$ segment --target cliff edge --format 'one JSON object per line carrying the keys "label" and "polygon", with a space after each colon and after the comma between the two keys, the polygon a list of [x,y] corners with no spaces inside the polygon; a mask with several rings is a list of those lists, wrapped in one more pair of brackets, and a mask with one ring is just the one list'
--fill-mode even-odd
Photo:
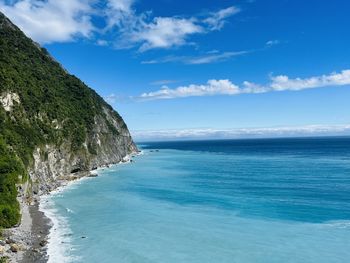
{"label": "cliff edge", "polygon": [[126,155],[138,151],[121,116],[96,93],[75,76],[71,75],[41,47],[30,39],[6,17],[0,11],[0,187],[0,227],[10,227],[17,224],[20,219],[18,197],[28,201],[34,195],[44,194],[57,187],[60,180],[74,179],[78,174],[101,166],[121,162]]}

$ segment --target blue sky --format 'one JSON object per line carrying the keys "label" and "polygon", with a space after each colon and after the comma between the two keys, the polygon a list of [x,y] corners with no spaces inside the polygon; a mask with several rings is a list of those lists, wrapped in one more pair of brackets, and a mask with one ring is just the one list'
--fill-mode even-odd
{"label": "blue sky", "polygon": [[137,139],[231,137],[335,134],[350,134],[350,15],[350,2],[345,0],[324,1],[280,0],[231,1],[207,0],[198,1],[168,0],[110,0],[106,1],[82,0],[31,0],[9,1],[0,0],[0,9],[28,35],[41,44],[70,72],[80,78],[108,101],[123,117]]}

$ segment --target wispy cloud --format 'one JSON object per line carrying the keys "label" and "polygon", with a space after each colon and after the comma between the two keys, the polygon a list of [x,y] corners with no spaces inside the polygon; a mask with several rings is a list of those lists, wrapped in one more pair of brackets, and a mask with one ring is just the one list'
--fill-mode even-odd
{"label": "wispy cloud", "polygon": [[159,90],[152,92],[142,94],[137,98],[143,100],[168,99],[196,96],[229,95],[234,95],[254,93],[263,93],[277,91],[284,91],[288,90],[293,91],[331,86],[335,86],[350,85],[350,70],[344,70],[339,73],[334,72],[328,75],[315,76],[307,78],[296,78],[292,79],[285,75],[273,76],[271,77],[271,81],[266,85],[257,84],[252,82],[246,81],[243,82],[242,86],[237,85],[226,79],[217,80],[213,79],[202,85],[193,84],[186,86],[182,86],[172,89],[167,86],[164,86]]}
{"label": "wispy cloud", "polygon": [[5,0],[0,0],[0,10],[3,12],[18,26],[30,37],[36,41],[41,43],[64,42],[71,41],[78,36],[89,38],[92,34],[94,30],[94,26],[91,21],[91,15],[93,11],[90,4],[91,1],[83,0],[58,1],[54,0],[43,1],[39,0],[23,0],[15,1],[11,4]]}
{"label": "wispy cloud", "polygon": [[108,41],[104,40],[100,40],[102,39],[98,40],[97,40],[96,44],[99,46],[108,46],[109,45]]}
{"label": "wispy cloud", "polygon": [[161,86],[174,83],[178,82],[177,80],[173,80],[163,79],[165,80],[160,80],[154,81],[149,84],[153,85],[158,86],[162,85]]}
{"label": "wispy cloud", "polygon": [[108,103],[112,105],[115,104],[119,97],[115,94],[113,93],[111,94],[110,94],[104,97],[104,100]]}
{"label": "wispy cloud", "polygon": [[209,17],[205,18],[203,22],[207,24],[208,24],[210,30],[219,30],[223,28],[226,22],[226,20],[225,19],[240,12],[241,10],[238,8],[234,6],[232,6],[227,8],[219,10],[218,12],[214,12],[209,15]]}
{"label": "wispy cloud", "polygon": [[190,64],[207,64],[212,63],[225,61],[233,57],[240,56],[249,53],[249,51],[239,51],[237,52],[227,52],[212,54],[201,56],[189,58],[188,59],[185,63]]}
{"label": "wispy cloud", "polygon": [[281,43],[280,40],[271,40],[267,41],[265,45],[268,47],[269,47],[280,44]]}
{"label": "wispy cloud", "polygon": [[108,0],[107,3],[107,5],[115,11],[123,12],[127,13],[131,13],[132,11],[132,6],[134,2],[134,0]]}
{"label": "wispy cloud", "polygon": [[103,97],[104,100],[109,104],[113,106],[116,106],[117,103],[128,103],[133,102],[133,101],[132,97],[119,94],[111,93],[111,94],[104,96]]}
{"label": "wispy cloud", "polygon": [[107,5],[111,9],[107,12],[109,24],[108,28],[112,30],[116,29],[119,33],[119,37],[116,43],[116,48],[129,48],[136,47],[141,52],[153,49],[166,49],[191,44],[189,37],[196,34],[207,34],[213,31],[220,30],[224,25],[227,18],[241,11],[233,6],[210,13],[204,17],[196,16],[184,17],[186,16],[158,17],[152,17],[150,12],[137,13],[132,7],[132,1],[127,1],[127,5],[122,5],[122,9],[119,5],[112,4]]}
{"label": "wispy cloud", "polygon": [[226,61],[234,57],[235,57],[247,54],[248,53],[252,51],[247,51],[225,52],[218,52],[220,51],[212,52],[212,51],[208,53],[203,55],[197,56],[169,56],[150,60],[142,61],[141,64],[158,64],[174,62],[192,65],[207,64],[221,62]]}
{"label": "wispy cloud", "polygon": [[342,135],[350,135],[350,124],[345,124],[341,125],[318,125],[296,126],[279,127],[257,128],[248,128],[226,129],[212,129],[208,128],[200,129],[165,130],[132,131],[133,137],[137,140],[153,141],[154,140],[168,140],[191,139],[223,139],[246,138],[256,138],[279,137],[306,136],[319,136]]}

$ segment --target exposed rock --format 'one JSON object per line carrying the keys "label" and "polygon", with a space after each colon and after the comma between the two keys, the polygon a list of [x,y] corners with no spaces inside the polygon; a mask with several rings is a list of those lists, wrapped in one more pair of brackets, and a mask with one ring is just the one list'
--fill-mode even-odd
{"label": "exposed rock", "polygon": [[20,249],[19,245],[15,244],[11,244],[10,246],[10,250],[15,253],[17,253]]}
{"label": "exposed rock", "polygon": [[[96,150],[96,154],[91,154],[87,149],[77,152],[71,152],[71,141],[66,141],[59,146],[53,145],[46,145],[43,147],[39,147],[33,152],[34,163],[29,172],[32,183],[31,187],[32,192],[40,195],[47,193],[51,190],[57,188],[62,180],[75,180],[82,177],[81,172],[86,172],[94,169],[98,167],[107,166],[114,163],[118,163],[121,161],[126,162],[131,159],[127,155],[138,151],[125,124],[121,119],[117,120],[115,114],[112,110],[105,108],[104,113],[108,117],[96,116],[94,127],[91,131],[85,143],[86,144],[94,145]],[[112,134],[106,120],[106,119],[111,120],[117,132],[117,135]],[[93,176],[87,173],[82,176]],[[98,142],[104,142],[99,144]]]}
{"label": "exposed rock", "polygon": [[16,242],[12,239],[10,238],[9,238],[7,239],[6,240],[6,244],[11,244]]}
{"label": "exposed rock", "polygon": [[47,244],[48,243],[47,240],[44,240],[40,241],[39,245],[42,247],[45,247]]}
{"label": "exposed rock", "polygon": [[1,94],[0,98],[0,102],[5,110],[6,111],[8,112],[12,110],[12,108],[15,104],[15,102],[18,103],[20,103],[20,99],[18,94],[16,93],[7,92],[2,94]]}
{"label": "exposed rock", "polygon": [[5,246],[1,245],[0,246],[0,255],[4,254],[6,250]]}
{"label": "exposed rock", "polygon": [[35,248],[31,249],[31,251],[35,253],[40,253],[39,249]]}

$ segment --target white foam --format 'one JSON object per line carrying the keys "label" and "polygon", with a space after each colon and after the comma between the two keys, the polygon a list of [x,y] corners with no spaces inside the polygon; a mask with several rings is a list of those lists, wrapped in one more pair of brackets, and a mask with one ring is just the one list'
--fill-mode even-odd
{"label": "white foam", "polygon": [[[63,192],[69,190],[73,189],[79,185],[86,180],[90,180],[95,179],[92,177],[83,177],[79,179],[74,181],[68,181],[62,184],[61,186],[54,190],[48,195],[41,196],[40,200],[39,209],[41,211],[50,219],[52,225],[49,232],[48,239],[47,251],[48,257],[48,263],[67,263],[74,262],[80,258],[73,256],[70,252],[75,250],[71,243],[72,232],[69,225],[67,218],[61,215],[60,215],[59,211],[55,208],[55,204],[52,198],[55,197],[61,197]],[[119,164],[109,166],[108,170],[109,169],[118,165],[123,164],[129,163],[131,159],[131,155],[127,155]],[[101,175],[101,171],[103,171],[108,167],[100,167],[95,170],[89,172],[96,175]],[[68,213],[75,213],[71,209],[65,208]],[[136,153],[132,155],[141,155],[141,153]]]}
{"label": "white foam", "polygon": [[340,229],[350,228],[350,221],[348,220],[335,220],[331,221],[328,221],[323,224],[323,226],[329,227],[342,228]]}
{"label": "white foam", "polygon": [[74,211],[68,208],[66,208],[66,211],[69,213],[74,213]]}
{"label": "white foam", "polygon": [[142,150],[138,152],[137,151],[136,156],[143,155],[146,153]]}
{"label": "white foam", "polygon": [[[67,220],[64,216],[60,215],[59,211],[55,208],[55,204],[52,198],[55,197],[60,197],[65,190],[74,189],[77,185],[81,184],[83,180],[93,179],[88,177],[83,177],[76,181],[71,181],[64,184],[49,194],[41,197],[40,200],[39,210],[43,212],[51,221],[52,226],[51,226],[48,237],[47,253],[49,258],[48,259],[48,263],[68,263],[76,261],[77,257],[72,256],[69,252],[75,249],[71,244],[71,237],[72,233],[69,224]],[[73,211],[66,207],[66,211],[72,213]]]}
{"label": "white foam", "polygon": [[74,258],[69,255],[69,251],[71,247],[70,243],[70,239],[71,231],[68,223],[65,217],[59,215],[58,211],[54,207],[54,203],[50,196],[46,196],[41,199],[40,206],[40,210],[44,212],[47,217],[51,220],[52,226],[50,230],[48,238],[48,242],[47,253],[49,257],[48,259],[48,263],[52,263],[59,262],[66,263],[73,262]]}

